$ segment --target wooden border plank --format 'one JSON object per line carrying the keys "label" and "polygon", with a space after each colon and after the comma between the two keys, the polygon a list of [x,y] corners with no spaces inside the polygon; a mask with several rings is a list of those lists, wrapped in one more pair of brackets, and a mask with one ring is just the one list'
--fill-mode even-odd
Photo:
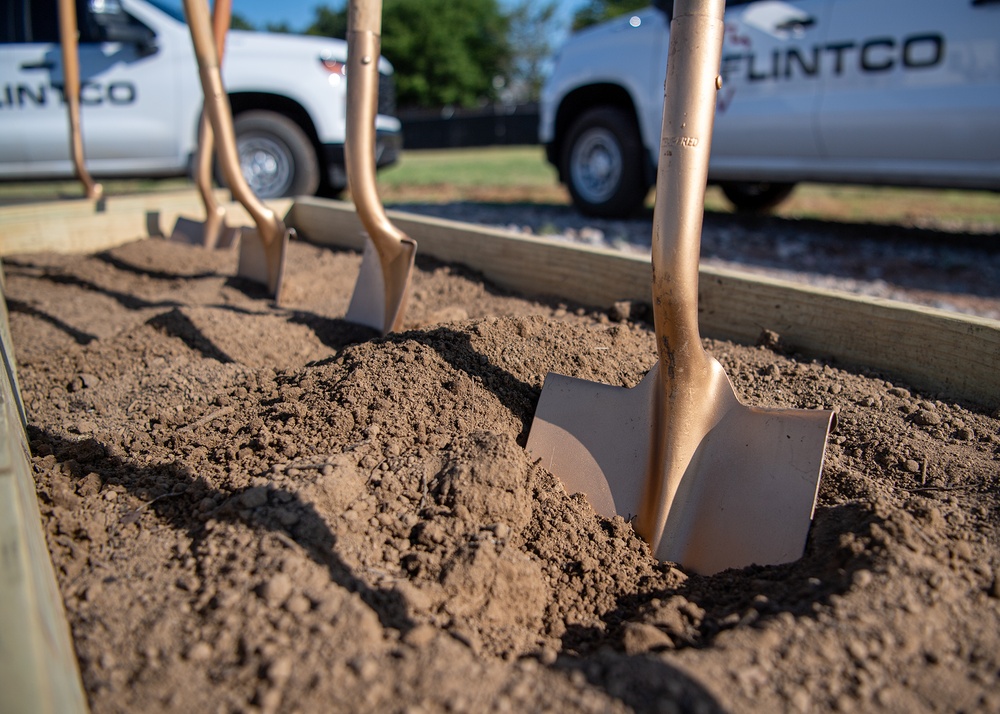
{"label": "wooden border plank", "polygon": [[[830,358],[845,366],[875,368],[927,392],[939,392],[992,408],[1000,407],[1000,322],[897,302],[852,295],[733,271],[701,267],[699,287],[699,307],[703,335],[753,344],[763,329],[777,332],[785,345],[805,355]],[[395,224],[419,243],[418,254],[468,266],[501,287],[529,296],[554,296],[603,309],[620,300],[650,301],[651,267],[648,259],[462,223],[388,211]],[[363,231],[351,204],[310,198],[296,200],[286,220],[306,239],[322,244],[360,250]]]}
{"label": "wooden border plank", "polygon": [[[787,346],[806,355],[831,358],[846,366],[875,368],[927,392],[939,392],[994,408],[1000,407],[1000,322],[901,303],[845,294],[733,271],[702,267],[699,288],[702,332],[707,336],[752,343],[764,328],[779,333]],[[390,211],[394,223],[419,242],[419,253],[470,267],[501,287],[528,296],[548,296],[605,308],[620,300],[650,301],[651,274],[648,259],[475,225]],[[149,235],[151,222],[168,231],[178,215],[200,216],[202,208],[195,190],[108,199],[104,213],[94,213],[94,204],[83,200],[0,208],[0,255],[26,251],[93,252]],[[351,203],[299,197],[287,212],[286,221],[304,237],[318,243],[357,250],[362,246],[362,228]],[[230,204],[234,221],[249,225],[249,218],[238,204]],[[287,200],[270,203],[279,214],[291,204]]]}
{"label": "wooden border plank", "polygon": [[[418,255],[429,255],[445,262],[459,263],[481,273],[497,285],[526,296],[552,296],[588,305],[607,306],[618,300],[650,300],[651,274],[649,261],[628,256],[617,251],[593,248],[582,250],[577,246],[561,241],[520,235],[512,232],[476,225],[394,211],[387,211],[394,224],[418,242]],[[350,203],[300,197],[296,201],[286,219],[302,237],[313,242],[356,250],[363,248],[363,229]]]}
{"label": "wooden border plank", "polygon": [[[98,252],[141,238],[169,233],[180,215],[199,219],[205,215],[200,197],[193,188],[177,191],[106,197],[99,202],[81,199],[0,207],[0,256],[36,252],[81,253]],[[252,226],[251,218],[239,203],[232,202],[227,191],[218,190],[216,194],[220,204],[225,206],[232,222]],[[292,202],[290,198],[267,202],[280,215],[287,212]]]}
{"label": "wooden border plank", "polygon": [[72,714],[88,710],[71,635],[42,528],[21,408],[5,301],[0,301],[0,354],[5,365],[0,380],[0,634],[0,710],[13,713]]}

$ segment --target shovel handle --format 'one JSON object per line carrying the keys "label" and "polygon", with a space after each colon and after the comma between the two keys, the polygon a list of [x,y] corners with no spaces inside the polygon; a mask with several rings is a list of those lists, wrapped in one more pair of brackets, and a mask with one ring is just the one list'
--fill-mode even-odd
{"label": "shovel handle", "polygon": [[85,167],[81,125],[80,92],[81,88],[78,49],[78,25],[74,0],[59,0],[59,27],[62,52],[64,81],[64,95],[68,110],[69,122],[71,156],[77,176],[84,186],[86,197],[92,199],[101,198],[104,188],[94,181]]}
{"label": "shovel handle", "polygon": [[227,94],[222,84],[218,53],[213,35],[207,3],[203,0],[183,0],[185,14],[187,18],[198,63],[205,104],[215,138],[220,165],[231,192],[253,218],[263,243],[267,246],[282,239],[286,230],[284,224],[271,209],[262,203],[252,191],[241,173],[232,116]]}
{"label": "shovel handle", "polygon": [[221,65],[224,54],[226,38],[231,21],[232,13],[232,0],[215,0],[212,11],[212,27],[214,40],[219,64]]}
{"label": "shovel handle", "polygon": [[403,251],[402,242],[410,239],[387,218],[376,188],[375,140],[375,119],[377,112],[382,1],[378,0],[350,0],[348,13],[347,116],[345,155],[349,187],[360,219],[383,263],[391,262]]}
{"label": "shovel handle", "polygon": [[[212,160],[215,154],[215,142],[210,119],[207,113],[203,112],[199,122],[198,144],[195,165],[195,181],[204,204],[207,215],[218,215],[222,212],[212,191]],[[212,24],[213,36],[220,67],[223,59],[227,33],[231,20],[232,0],[215,0],[212,12]]]}
{"label": "shovel handle", "polygon": [[698,269],[706,184],[722,49],[724,0],[676,0],[671,24],[652,243],[654,319],[664,379],[682,379],[685,371],[703,372],[709,359],[701,346],[698,324]]}

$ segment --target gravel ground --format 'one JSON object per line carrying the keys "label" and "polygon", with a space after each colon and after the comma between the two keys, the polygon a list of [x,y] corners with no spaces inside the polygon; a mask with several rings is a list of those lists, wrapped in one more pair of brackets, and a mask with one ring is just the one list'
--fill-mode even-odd
{"label": "gravel ground", "polygon": [[[702,264],[738,269],[827,288],[882,298],[898,300],[1000,320],[1000,226],[975,224],[894,225],[743,216],[721,213],[707,213],[702,243]],[[406,203],[393,206],[397,210],[500,227],[531,234],[560,237],[573,242],[649,255],[652,212],[630,220],[602,220],[584,217],[567,206],[543,204],[499,204],[458,202],[443,204]]]}

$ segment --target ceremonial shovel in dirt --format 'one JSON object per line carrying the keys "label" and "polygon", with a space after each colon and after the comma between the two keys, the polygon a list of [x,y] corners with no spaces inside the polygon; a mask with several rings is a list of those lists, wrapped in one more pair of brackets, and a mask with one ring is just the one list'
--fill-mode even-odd
{"label": "ceremonial shovel in dirt", "polygon": [[[195,181],[205,208],[206,218],[202,221],[179,216],[170,236],[170,240],[212,248],[230,248],[238,237],[238,229],[226,224],[224,207],[218,204],[212,189],[212,163],[214,155],[214,136],[210,119],[204,110],[200,118],[198,144],[195,161]],[[231,17],[232,0],[216,0],[212,14],[212,28],[215,47],[220,65],[224,54],[225,40]]]}
{"label": "ceremonial shovel in dirt", "polygon": [[85,166],[81,126],[80,87],[81,89],[78,49],[78,25],[74,0],[59,0],[59,26],[63,66],[63,91],[68,110],[69,122],[71,156],[77,178],[83,183],[86,198],[99,201],[103,198],[103,186],[93,180]]}
{"label": "ceremonial shovel in dirt", "polygon": [[244,206],[255,222],[256,229],[241,229],[240,251],[237,275],[265,285],[277,304],[280,298],[287,244],[292,232],[276,214],[256,197],[241,173],[231,111],[221,79],[219,64],[207,3],[202,0],[182,0],[192,36],[207,111],[218,148],[218,160],[226,181],[234,197]]}
{"label": "ceremonial shovel in dirt", "polygon": [[361,268],[345,319],[350,322],[366,325],[384,334],[400,327],[404,315],[410,277],[418,244],[392,224],[386,215],[375,184],[375,121],[378,95],[381,19],[382,0],[351,0],[349,4],[348,26],[347,103],[347,130],[345,153],[348,182],[358,215],[366,232]]}
{"label": "ceremonial shovel in dirt", "polygon": [[631,518],[638,533],[649,542],[656,556],[703,574],[755,564],[776,564],[801,558],[813,513],[832,411],[757,408],[741,405],[721,364],[703,350],[698,327],[698,268],[703,208],[723,34],[724,0],[676,0],[671,28],[652,243],[654,322],[659,361],[636,388],[626,389],[550,374],[546,378],[526,448],[573,493],[582,491],[598,514]]}

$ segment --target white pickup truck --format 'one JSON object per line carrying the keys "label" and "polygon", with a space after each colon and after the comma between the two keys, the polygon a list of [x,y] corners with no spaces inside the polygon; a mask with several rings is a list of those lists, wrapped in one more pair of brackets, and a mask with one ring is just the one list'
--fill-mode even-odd
{"label": "white pickup truck", "polygon": [[[192,41],[177,0],[77,0],[80,43],[82,131],[87,169],[94,177],[183,175],[188,172],[196,146],[198,123],[203,101]],[[262,198],[341,191],[346,185],[343,150],[346,124],[346,43],[338,39],[230,31],[221,72],[232,108],[242,171],[252,189]],[[72,177],[67,112],[62,93],[62,61],[58,35],[57,0],[3,0],[0,21],[0,180]],[[401,147],[400,122],[395,118],[392,67],[383,57],[378,65],[381,74],[376,156],[380,167],[396,161]]]}
{"label": "white pickup truck", "polygon": [[[1000,0],[727,0],[725,36],[709,177],[740,210],[767,210],[788,196],[795,182],[806,181],[1000,190]],[[540,138],[579,210],[590,215],[619,216],[632,212],[644,201],[654,177],[660,133],[671,2],[657,2],[655,6],[574,34],[559,51],[541,98]]]}

